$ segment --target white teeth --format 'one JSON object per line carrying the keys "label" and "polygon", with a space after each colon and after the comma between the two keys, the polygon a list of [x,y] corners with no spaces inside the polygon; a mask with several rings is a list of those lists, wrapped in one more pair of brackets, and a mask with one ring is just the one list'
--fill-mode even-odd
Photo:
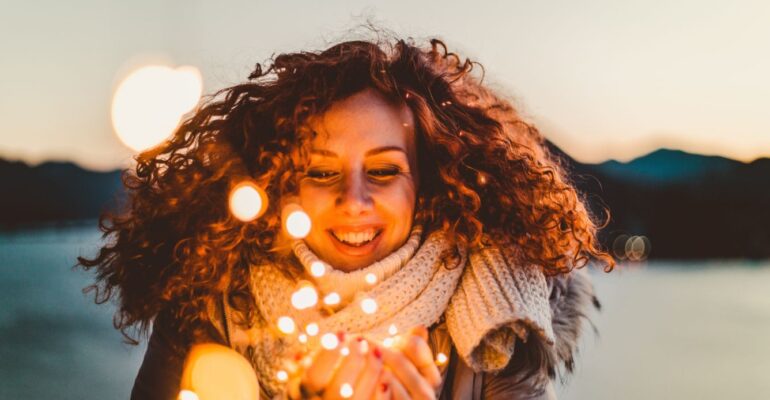
{"label": "white teeth", "polygon": [[373,228],[363,232],[349,232],[333,231],[334,236],[341,241],[351,244],[357,245],[363,243],[370,241],[373,239],[377,232]]}

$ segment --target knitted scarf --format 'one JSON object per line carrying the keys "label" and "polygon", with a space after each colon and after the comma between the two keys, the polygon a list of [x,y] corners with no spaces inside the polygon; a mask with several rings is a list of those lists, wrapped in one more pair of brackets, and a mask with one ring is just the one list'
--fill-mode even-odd
{"label": "knitted scarf", "polygon": [[[452,248],[442,231],[433,232],[421,243],[422,229],[415,227],[404,245],[385,258],[360,270],[344,272],[327,265],[325,274],[318,279],[311,274],[313,263],[321,260],[300,240],[293,245],[295,255],[305,268],[308,280],[313,282],[319,293],[319,302],[329,293],[336,292],[341,300],[338,306],[295,309],[291,304],[291,296],[299,284],[280,271],[280,265],[263,265],[252,269],[252,289],[258,306],[268,321],[267,325],[246,330],[232,325],[231,318],[226,318],[231,345],[250,359],[261,383],[271,396],[281,392],[283,387],[277,378],[277,371],[287,368],[281,360],[287,360],[305,346],[317,345],[323,333],[342,331],[353,334],[364,334],[380,341],[388,336],[391,325],[401,332],[419,324],[430,327],[445,317],[448,330],[459,356],[475,371],[495,371],[504,368],[511,358],[516,337],[526,341],[529,332],[535,332],[548,344],[554,344],[547,280],[540,268],[516,265],[515,248],[500,237],[485,236],[481,242],[487,245],[469,252],[462,248]],[[276,321],[283,316],[291,317],[301,332],[309,323],[318,323],[320,334],[309,336],[306,344],[299,343],[296,335],[287,335],[276,330]],[[360,303],[366,299],[373,299],[378,309],[373,313],[364,312]],[[365,277],[371,273],[377,278],[376,283],[367,283]]]}

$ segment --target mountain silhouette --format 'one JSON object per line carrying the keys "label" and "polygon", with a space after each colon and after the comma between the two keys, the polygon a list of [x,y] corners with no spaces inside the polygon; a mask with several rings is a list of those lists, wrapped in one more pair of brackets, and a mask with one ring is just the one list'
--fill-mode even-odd
{"label": "mountain silhouette", "polygon": [[[600,242],[609,250],[617,247],[618,238],[629,236],[642,236],[649,240],[648,257],[652,259],[770,258],[770,159],[764,158],[745,163],[718,156],[705,156],[672,149],[660,149],[627,162],[609,161],[597,164],[581,164],[548,140],[546,146],[564,168],[568,179],[572,181],[586,202],[596,221],[607,224],[599,233]],[[0,227],[7,229],[26,225],[96,218],[102,211],[119,207],[124,197],[119,170],[104,172],[88,171],[68,162],[49,162],[33,167],[23,163],[0,160],[0,180],[4,187],[4,195],[0,197]],[[621,251],[617,256],[622,258],[626,255]],[[607,209],[611,218],[605,220]]]}

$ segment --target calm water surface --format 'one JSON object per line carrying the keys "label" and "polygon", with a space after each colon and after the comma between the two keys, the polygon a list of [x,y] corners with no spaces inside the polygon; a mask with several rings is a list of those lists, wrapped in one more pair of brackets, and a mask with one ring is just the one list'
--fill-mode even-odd
{"label": "calm water surface", "polygon": [[[770,399],[770,263],[727,262],[692,264],[657,263],[638,268],[622,267],[609,274],[591,271],[603,307],[602,312],[591,314],[599,333],[597,337],[587,324],[575,373],[559,390],[559,399]],[[121,335],[112,328],[112,305],[97,306],[79,290],[91,282],[91,277],[82,272],[72,270],[77,255],[93,255],[100,239],[94,228],[72,228],[64,230],[37,230],[0,235],[0,399],[127,399],[145,348],[121,344]]]}

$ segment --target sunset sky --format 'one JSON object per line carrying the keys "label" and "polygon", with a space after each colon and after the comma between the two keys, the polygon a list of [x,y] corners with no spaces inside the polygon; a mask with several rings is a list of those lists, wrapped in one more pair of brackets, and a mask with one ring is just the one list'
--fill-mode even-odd
{"label": "sunset sky", "polygon": [[102,169],[126,166],[133,154],[118,141],[109,122],[110,102],[116,86],[132,69],[146,64],[193,65],[202,71],[205,93],[243,81],[256,62],[264,62],[273,54],[289,51],[322,49],[341,39],[361,38],[349,31],[367,21],[423,43],[435,36],[444,39],[452,50],[484,64],[488,82],[508,95],[546,136],[580,161],[628,160],[663,146],[697,153],[722,155],[746,161],[770,156],[770,48],[770,2],[690,0],[656,1],[399,1],[176,1],[138,0],[128,1],[42,0],[24,2],[4,2],[0,7],[0,157],[36,163],[45,160],[71,160],[87,168]]}

